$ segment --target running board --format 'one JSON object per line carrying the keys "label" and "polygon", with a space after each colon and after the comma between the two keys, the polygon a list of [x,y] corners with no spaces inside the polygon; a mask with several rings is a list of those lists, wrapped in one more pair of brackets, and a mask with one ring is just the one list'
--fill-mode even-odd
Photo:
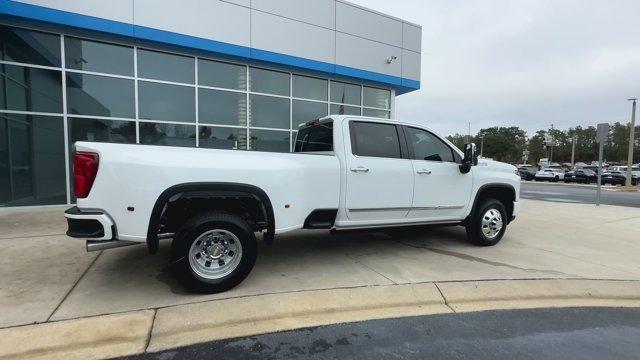
{"label": "running board", "polygon": [[140,244],[144,243],[130,241],[118,240],[108,240],[104,241],[98,240],[86,240],[86,251],[89,252],[99,251],[109,249]]}

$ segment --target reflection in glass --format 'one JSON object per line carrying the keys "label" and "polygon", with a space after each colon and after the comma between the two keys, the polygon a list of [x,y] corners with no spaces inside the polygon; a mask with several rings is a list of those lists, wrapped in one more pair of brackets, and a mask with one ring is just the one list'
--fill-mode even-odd
{"label": "reflection in glass", "polygon": [[195,91],[193,87],[138,81],[139,113],[141,119],[161,120],[183,122],[195,122]]}
{"label": "reflection in glass", "polygon": [[290,125],[289,118],[290,118],[289,109],[289,99],[257,95],[251,95],[250,100],[250,109],[249,113],[250,117],[250,125],[256,127],[280,128],[285,129],[289,129]]}
{"label": "reflection in glass", "polygon": [[138,61],[138,77],[191,84],[194,84],[195,74],[195,62],[194,58],[190,57],[165,53],[140,49],[138,49],[137,59]]}
{"label": "reflection in glass", "polygon": [[201,59],[198,59],[198,83],[199,85],[240,90],[247,90],[247,75],[246,66],[219,62]]}
{"label": "reflection in glass", "polygon": [[331,93],[331,102],[348,104],[359,105],[361,104],[361,87],[358,85],[351,84],[334,81],[331,81],[330,91]]}
{"label": "reflection in glass", "polygon": [[200,88],[198,91],[199,123],[210,123],[228,125],[245,125],[247,116],[246,94],[234,92],[215,90]]}
{"label": "reflection in glass", "polygon": [[173,146],[192,147],[196,147],[196,130],[195,126],[158,123],[139,122],[140,140],[140,144]]}
{"label": "reflection in glass", "polygon": [[390,109],[390,104],[391,92],[388,90],[366,87],[364,87],[363,98],[364,106],[370,107],[374,107],[386,109]]}
{"label": "reflection in glass", "polygon": [[0,108],[10,110],[42,112],[55,113],[62,113],[62,84],[60,71],[11,65],[0,64]]}
{"label": "reflection in glass", "polygon": [[0,205],[9,206],[41,205],[50,204],[62,204],[66,202],[65,181],[64,136],[63,121],[61,117],[37,116],[0,113]]}
{"label": "reflection in glass", "polygon": [[71,73],[67,73],[67,110],[69,114],[90,115],[112,117],[135,118],[134,89],[134,84],[133,80],[94,75]]}
{"label": "reflection in glass", "polygon": [[250,91],[255,92],[280,95],[285,96],[289,96],[290,92],[290,82],[288,73],[267,70],[256,68],[250,68]]}
{"label": "reflection in glass", "polygon": [[318,119],[327,116],[327,103],[321,103],[297,100],[293,100],[292,110],[293,128],[297,129],[299,124],[303,124],[309,121]]}
{"label": "reflection in glass", "polygon": [[293,97],[305,98],[323,101],[326,101],[328,96],[327,91],[328,80],[309,77],[294,75],[292,80],[293,86]]}
{"label": "reflection in glass", "polygon": [[69,118],[70,144],[80,141],[90,141],[116,143],[136,143],[136,129],[135,122],[130,121],[75,118]]}
{"label": "reflection in glass", "polygon": [[65,68],[130,76],[134,76],[134,59],[133,48],[129,47],[112,44],[69,37],[65,37]]}
{"label": "reflection in glass", "polygon": [[60,42],[60,36],[41,32],[16,28],[0,25],[0,60],[56,67],[61,67]]}
{"label": "reflection in glass", "polygon": [[334,114],[338,115],[361,115],[361,112],[360,107],[357,107],[345,105],[331,104],[330,107],[330,112],[333,116]]}
{"label": "reflection in glass", "polygon": [[247,148],[246,128],[240,128],[217,127],[209,126],[201,126],[199,132],[199,147],[221,149],[246,150]]}
{"label": "reflection in glass", "polygon": [[251,150],[270,152],[290,152],[290,133],[287,131],[276,131],[268,130],[250,129],[250,144]]}
{"label": "reflection in glass", "polygon": [[363,108],[363,116],[374,117],[378,118],[389,119],[390,117],[390,113],[389,111]]}

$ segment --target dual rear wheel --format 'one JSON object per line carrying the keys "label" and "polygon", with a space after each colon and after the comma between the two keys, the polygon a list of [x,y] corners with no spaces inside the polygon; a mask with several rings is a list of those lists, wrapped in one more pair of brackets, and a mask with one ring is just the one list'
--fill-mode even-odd
{"label": "dual rear wheel", "polygon": [[236,286],[246,278],[254,266],[257,255],[257,244],[254,232],[246,221],[237,215],[222,213],[204,213],[189,220],[176,234],[172,243],[171,254],[174,273],[183,284],[193,291],[203,293],[214,293],[226,291]]}

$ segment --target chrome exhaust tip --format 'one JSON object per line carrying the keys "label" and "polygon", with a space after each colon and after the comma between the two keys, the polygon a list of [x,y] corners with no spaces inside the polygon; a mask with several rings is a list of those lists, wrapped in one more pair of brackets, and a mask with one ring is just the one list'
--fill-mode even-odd
{"label": "chrome exhaust tip", "polygon": [[89,252],[99,251],[109,249],[140,244],[142,243],[129,241],[117,240],[108,240],[104,241],[96,240],[86,240],[86,251]]}

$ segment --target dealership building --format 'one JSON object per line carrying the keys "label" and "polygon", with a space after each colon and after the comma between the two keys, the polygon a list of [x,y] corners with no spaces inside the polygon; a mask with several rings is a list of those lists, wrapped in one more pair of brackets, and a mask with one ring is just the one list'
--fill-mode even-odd
{"label": "dealership building", "polygon": [[394,97],[420,88],[421,26],[340,0],[0,0],[0,65],[1,69],[0,118],[0,207],[74,203],[70,161],[75,141],[91,141],[246,150],[287,152],[291,150],[299,124],[330,114],[351,114],[386,118],[394,116]]}

